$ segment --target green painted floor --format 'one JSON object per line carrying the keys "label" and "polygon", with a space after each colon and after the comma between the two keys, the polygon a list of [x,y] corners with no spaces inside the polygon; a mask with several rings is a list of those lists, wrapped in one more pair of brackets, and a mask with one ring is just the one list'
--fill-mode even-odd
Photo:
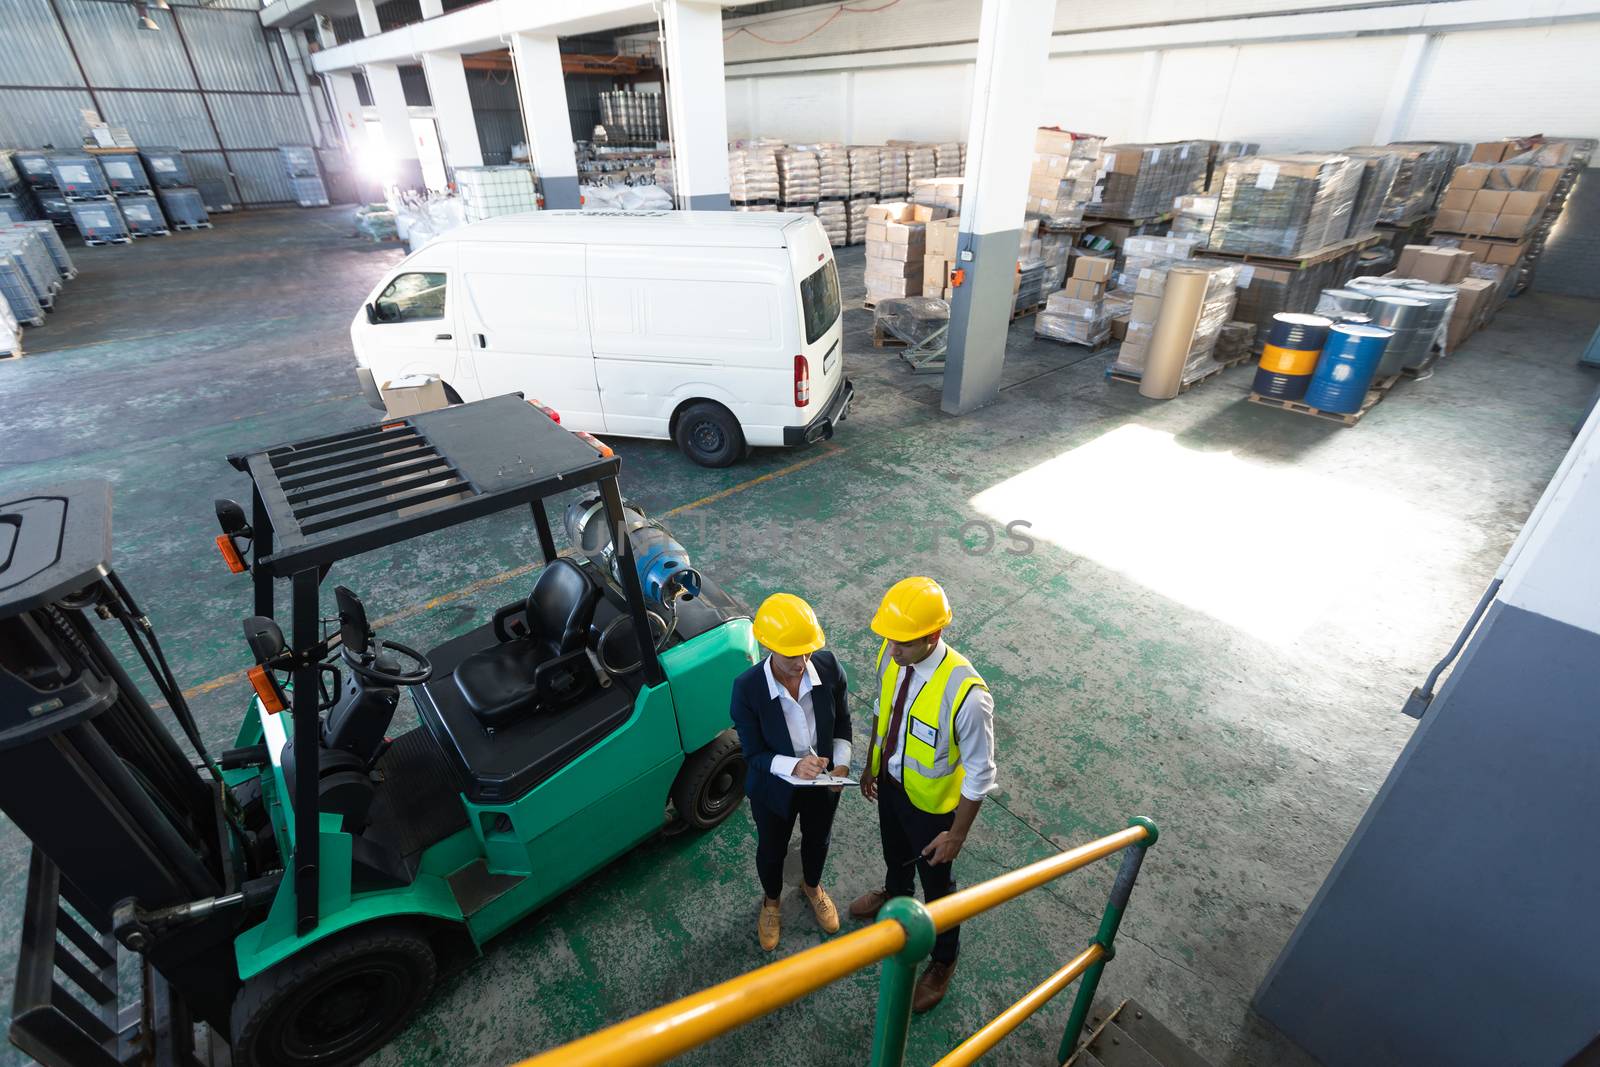
{"label": "green painted floor", "polygon": [[[1600,304],[1534,294],[1519,299],[1429,380],[1403,382],[1354,430],[1246,403],[1251,371],[1239,367],[1172,402],[1156,403],[1102,377],[1109,355],[1032,341],[1027,322],[1012,329],[1000,402],[960,420],[939,413],[937,381],[909,376],[890,352],[871,348],[869,312],[847,311],[847,365],[859,392],[854,415],[831,444],[804,452],[763,451],[727,472],[700,470],[664,444],[620,440],[625,493],[669,522],[703,568],[751,604],[778,588],[808,596],[857,684],[871,672],[870,611],[884,588],[909,572],[937,575],[956,602],[951,640],[976,662],[995,692],[1002,792],[986,803],[957,871],[969,883],[1150,815],[1161,824],[1103,989],[1138,997],[1218,1064],[1296,1063],[1300,1057],[1249,1011],[1248,1000],[1410,733],[1399,706],[1454,636],[1557,464],[1596,379],[1573,365]],[[45,327],[27,333],[28,359],[0,366],[0,486],[98,474],[115,482],[118,567],[153,618],[215,746],[229,742],[246,695],[232,675],[249,662],[237,625],[250,608],[246,581],[226,575],[213,549],[212,497],[246,493],[223,453],[352,426],[373,417],[356,393],[346,327],[363,294],[400,251],[352,237],[347,209],[223,216],[215,230],[73,253],[82,269]],[[376,1063],[502,1064],[759,965],[752,828],[743,810],[714,834],[650,843],[501,937],[474,967],[446,979],[430,1007]],[[929,1063],[1078,950],[1090,937],[1113,872],[1097,866],[970,923],[950,998],[912,1027],[911,1062]],[[340,570],[376,614],[404,613],[391,636],[420,647],[473,626],[529,585],[496,577],[537,558],[530,531],[490,521]],[[686,1064],[861,1063],[870,1035],[876,972],[842,982],[683,1059]],[[874,811],[853,794],[841,805],[826,882],[841,904],[881,880]],[[8,824],[0,832],[0,1003],[7,1003],[27,845]],[[1065,1018],[1066,999],[1035,1017],[984,1063],[1047,1064]],[[797,897],[786,901],[783,953],[820,941]],[[842,252],[847,305],[860,304],[861,251]]]}

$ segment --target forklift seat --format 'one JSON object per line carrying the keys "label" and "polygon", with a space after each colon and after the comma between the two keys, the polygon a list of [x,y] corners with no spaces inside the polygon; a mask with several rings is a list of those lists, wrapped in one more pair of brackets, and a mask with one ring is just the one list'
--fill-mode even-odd
{"label": "forklift seat", "polygon": [[578,564],[562,557],[544,567],[522,609],[526,634],[514,634],[500,626],[504,612],[496,614],[496,632],[502,636],[501,643],[468,656],[455,668],[454,679],[465,702],[482,725],[492,728],[506,725],[541,707],[557,707],[587,693],[596,680],[587,652],[588,638],[601,591]]}

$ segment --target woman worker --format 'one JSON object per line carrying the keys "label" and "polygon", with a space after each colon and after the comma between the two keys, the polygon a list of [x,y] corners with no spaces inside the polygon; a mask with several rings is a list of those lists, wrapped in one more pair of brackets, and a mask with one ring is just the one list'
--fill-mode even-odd
{"label": "woman worker", "polygon": [[748,762],[746,789],[758,835],[756,866],[764,893],[757,924],[761,947],[771,952],[779,941],[783,865],[796,820],[801,829],[802,891],[824,932],[835,933],[840,921],[834,902],[820,885],[840,787],[791,784],[784,775],[810,782],[823,773],[848,774],[851,749],[851,724],[847,707],[847,678],[833,654],[822,649],[826,639],[812,608],[793,594],[775,593],[762,602],[752,625],[755,638],[770,654],[738,677],[732,688],[731,716]]}

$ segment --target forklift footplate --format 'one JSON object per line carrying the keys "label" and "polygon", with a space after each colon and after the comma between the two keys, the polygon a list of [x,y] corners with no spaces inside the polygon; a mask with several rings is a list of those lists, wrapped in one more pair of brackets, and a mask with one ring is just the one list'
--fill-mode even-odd
{"label": "forklift footplate", "polygon": [[391,846],[411,867],[424,849],[469,826],[467,814],[460,800],[462,786],[452,764],[426,729],[419,726],[396,738],[375,769],[382,776],[373,802],[371,824],[366,836]]}

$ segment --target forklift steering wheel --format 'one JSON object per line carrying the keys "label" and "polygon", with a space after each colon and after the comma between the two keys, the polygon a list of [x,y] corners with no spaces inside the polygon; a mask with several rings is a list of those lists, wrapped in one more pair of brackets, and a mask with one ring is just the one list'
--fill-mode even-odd
{"label": "forklift steering wheel", "polygon": [[433,665],[424,655],[409,647],[394,641],[373,639],[374,651],[384,649],[397,653],[414,663],[410,671],[388,671],[377,668],[378,656],[374,655],[371,663],[362,662],[362,658],[347,645],[342,650],[343,660],[352,672],[367,681],[386,686],[407,687],[423,684],[432,676]]}

